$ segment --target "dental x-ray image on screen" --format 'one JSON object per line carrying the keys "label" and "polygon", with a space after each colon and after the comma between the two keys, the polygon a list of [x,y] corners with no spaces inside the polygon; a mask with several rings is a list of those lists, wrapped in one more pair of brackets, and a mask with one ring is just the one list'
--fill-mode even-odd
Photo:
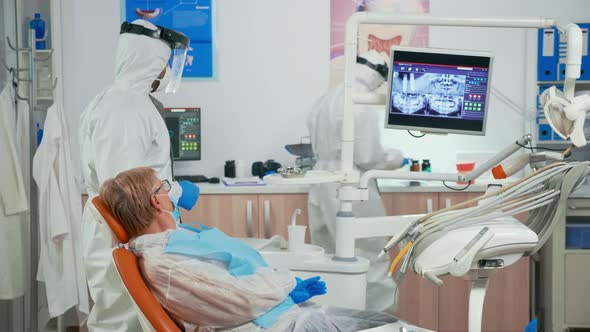
{"label": "dental x-ray image on screen", "polygon": [[479,135],[485,134],[485,122],[487,114],[487,102],[490,86],[489,82],[492,60],[489,53],[452,50],[426,49],[405,47],[392,47],[390,62],[389,89],[386,117],[386,127],[390,128],[442,133],[455,133]]}
{"label": "dental x-ray image on screen", "polygon": [[393,92],[392,112],[408,114],[415,114],[435,116],[462,117],[463,97],[465,90],[465,85],[466,75],[424,73],[420,72],[401,71],[393,73],[392,85],[394,84]]}

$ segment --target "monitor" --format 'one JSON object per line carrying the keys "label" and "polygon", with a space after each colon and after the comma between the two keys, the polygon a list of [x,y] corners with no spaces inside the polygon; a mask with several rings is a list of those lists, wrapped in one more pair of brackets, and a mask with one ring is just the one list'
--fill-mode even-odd
{"label": "monitor", "polygon": [[386,112],[386,128],[413,130],[429,133],[451,133],[477,135],[485,135],[490,89],[490,79],[493,59],[491,53],[481,52],[392,46],[390,57],[388,81],[388,92]]}
{"label": "monitor", "polygon": [[164,119],[169,132],[173,157],[175,161],[188,160],[201,160],[201,127],[200,108],[165,108]]}

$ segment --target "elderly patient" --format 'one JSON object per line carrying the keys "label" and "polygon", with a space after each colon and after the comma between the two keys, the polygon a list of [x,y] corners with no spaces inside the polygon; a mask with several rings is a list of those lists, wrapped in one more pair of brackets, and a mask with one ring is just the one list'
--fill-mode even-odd
{"label": "elderly patient", "polygon": [[151,168],[136,168],[121,173],[105,182],[100,189],[100,194],[108,207],[121,223],[130,236],[129,248],[139,257],[140,266],[145,280],[160,303],[175,320],[188,331],[230,330],[235,331],[357,331],[396,322],[396,318],[386,314],[320,306],[306,301],[313,296],[325,294],[326,286],[318,277],[305,280],[298,279],[288,271],[269,268],[260,254],[237,239],[231,238],[214,228],[200,227],[193,228],[177,227],[178,217],[177,197],[174,184],[159,180]]}

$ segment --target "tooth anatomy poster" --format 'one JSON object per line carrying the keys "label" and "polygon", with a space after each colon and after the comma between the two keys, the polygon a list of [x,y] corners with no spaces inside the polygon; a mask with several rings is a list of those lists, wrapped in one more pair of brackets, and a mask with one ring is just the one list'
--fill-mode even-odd
{"label": "tooth anatomy poster", "polygon": [[183,78],[214,78],[214,68],[213,19],[212,0],[124,0],[123,15],[124,20],[131,22],[136,19],[143,19],[160,26],[181,32],[191,40],[184,68]]}
{"label": "tooth anatomy poster", "polygon": [[[331,85],[334,86],[344,81],[344,41],[346,22],[352,13],[365,11],[374,12],[389,12],[393,14],[409,14],[430,13],[429,0],[331,0],[330,5],[331,18],[330,51],[331,66],[330,70],[331,76]],[[359,27],[358,40],[358,55],[373,49],[379,52],[388,60],[391,45],[397,45],[421,47],[428,47],[429,27],[416,26],[364,24]]]}

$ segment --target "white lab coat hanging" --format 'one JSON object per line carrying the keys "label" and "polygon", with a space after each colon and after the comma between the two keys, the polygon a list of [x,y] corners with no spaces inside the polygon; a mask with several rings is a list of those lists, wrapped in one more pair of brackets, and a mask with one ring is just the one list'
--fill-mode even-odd
{"label": "white lab coat hanging", "polygon": [[76,306],[81,313],[85,314],[89,313],[89,305],[86,281],[82,260],[82,255],[80,239],[81,195],[77,183],[72,161],[63,111],[60,106],[53,105],[48,109],[44,127],[44,137],[33,159],[33,176],[39,190],[39,213],[40,255],[37,279],[45,283],[50,316],[54,317],[62,314],[69,309]]}
{"label": "white lab coat hanging", "polygon": [[25,259],[24,255],[22,213],[28,210],[25,188],[22,173],[22,169],[15,144],[16,132],[15,133],[16,119],[14,97],[11,84],[6,84],[0,95],[0,175],[0,222],[0,265],[2,269],[0,276],[0,300],[13,299],[24,295],[25,285],[24,265]]}

